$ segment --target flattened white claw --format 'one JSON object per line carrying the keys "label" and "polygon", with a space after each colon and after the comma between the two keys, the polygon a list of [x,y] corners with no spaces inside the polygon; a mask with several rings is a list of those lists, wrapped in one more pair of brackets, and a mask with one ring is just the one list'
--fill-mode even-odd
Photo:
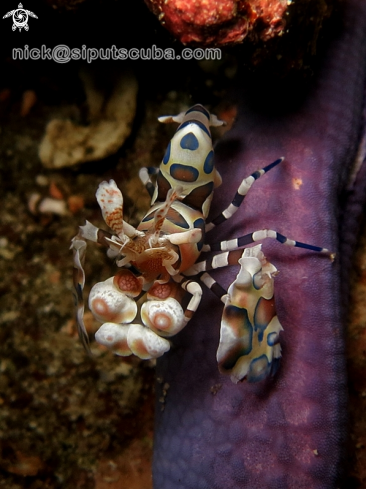
{"label": "flattened white claw", "polygon": [[86,222],[84,226],[80,226],[80,233],[83,238],[94,242],[97,242],[98,236],[98,228],[88,221],[86,219]]}
{"label": "flattened white claw", "polygon": [[261,250],[260,245],[244,251],[239,261],[241,268],[235,280],[229,287],[222,318],[219,345],[217,352],[217,359],[220,372],[231,374],[231,380],[235,383],[245,378],[250,382],[257,382],[273,374],[278,367],[278,360],[281,356],[281,348],[279,342],[280,333],[283,329],[277,317],[273,297],[273,277],[276,273],[277,269],[267,261]]}
{"label": "flattened white claw", "polygon": [[128,325],[123,325],[110,322],[103,324],[95,334],[95,338],[98,343],[108,348],[117,355],[122,356],[128,356],[132,354],[127,342],[127,335],[129,327]]}
{"label": "flattened white claw", "polygon": [[115,181],[111,179],[109,182],[103,181],[99,186],[96,193],[97,200],[102,212],[103,217],[107,225],[120,237],[124,236],[123,227],[123,196]]}
{"label": "flattened white claw", "polygon": [[136,317],[137,311],[137,307],[136,302],[128,297],[114,286],[112,282],[113,278],[103,282],[97,283],[92,289],[89,296],[89,307],[96,319],[102,322],[129,323]]}
{"label": "flattened white claw", "polygon": [[162,301],[151,300],[144,303],[141,308],[141,316],[143,323],[153,331],[159,335],[169,337],[174,335],[183,329],[187,322],[185,319],[184,312],[180,304],[176,299],[170,297]]}
{"label": "flattened white claw", "polygon": [[157,358],[161,356],[170,349],[170,345],[169,341],[159,336],[149,329],[139,324],[130,324],[127,337],[128,346],[135,355],[142,359],[148,359]]}

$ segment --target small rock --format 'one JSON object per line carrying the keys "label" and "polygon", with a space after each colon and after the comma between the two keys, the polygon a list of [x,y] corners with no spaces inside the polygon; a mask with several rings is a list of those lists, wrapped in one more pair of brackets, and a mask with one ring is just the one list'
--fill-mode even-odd
{"label": "small rock", "polygon": [[133,74],[125,74],[116,79],[111,95],[108,97],[96,87],[92,76],[87,73],[83,73],[82,80],[83,80],[89,108],[90,124],[85,127],[70,120],[53,119],[46,127],[46,133],[39,147],[39,156],[45,168],[59,168],[72,166],[81,163],[102,159],[116,152],[121,146],[130,133],[136,109],[137,82]]}

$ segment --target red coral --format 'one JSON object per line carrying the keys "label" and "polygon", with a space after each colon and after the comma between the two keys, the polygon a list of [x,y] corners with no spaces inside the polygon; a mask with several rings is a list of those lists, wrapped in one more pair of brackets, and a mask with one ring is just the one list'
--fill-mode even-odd
{"label": "red coral", "polygon": [[149,7],[170,32],[184,44],[194,43],[204,45],[222,45],[239,43],[253,30],[257,30],[256,37],[265,41],[282,32],[285,25],[284,17],[287,9],[287,1],[281,0],[144,0]]}

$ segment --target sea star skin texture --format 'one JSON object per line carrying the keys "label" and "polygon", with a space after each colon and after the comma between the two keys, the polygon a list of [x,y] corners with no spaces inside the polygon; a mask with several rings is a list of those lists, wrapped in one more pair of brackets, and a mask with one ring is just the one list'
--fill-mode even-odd
{"label": "sea star skin texture", "polygon": [[[157,408],[153,473],[155,489],[334,489],[339,487],[347,420],[346,377],[341,303],[346,299],[341,291],[340,271],[342,255],[333,263],[326,257],[303,250],[295,250],[267,240],[263,247],[264,254],[281,271],[274,281],[278,316],[285,331],[281,334],[282,358],[279,370],[274,378],[254,384],[244,382],[234,385],[229,378],[219,374],[215,356],[218,344],[222,304],[207,290],[198,311],[186,329],[176,337],[172,350],[157,361]],[[346,242],[355,230],[345,225],[340,237],[341,196],[347,184],[363,128],[363,101],[365,84],[366,42],[366,4],[349,0],[343,18],[345,27],[329,48],[315,83],[300,106],[288,115],[255,113],[247,109],[244,95],[238,103],[238,121],[216,147],[216,164],[223,178],[222,188],[214,195],[212,217],[216,216],[231,200],[241,179],[279,157],[285,156],[285,161],[254,184],[242,207],[230,221],[214,229],[206,238],[211,242],[228,239],[261,229],[270,228],[298,240],[339,251],[338,240]],[[213,275],[225,288],[236,278],[237,266],[216,271]]]}

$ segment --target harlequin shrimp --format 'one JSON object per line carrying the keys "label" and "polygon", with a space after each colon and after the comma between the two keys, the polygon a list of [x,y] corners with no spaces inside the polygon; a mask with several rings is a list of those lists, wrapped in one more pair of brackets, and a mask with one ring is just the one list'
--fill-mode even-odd
{"label": "harlequin shrimp", "polygon": [[[202,294],[201,281],[224,303],[220,340],[217,352],[217,361],[221,372],[230,374],[233,382],[245,379],[255,382],[275,373],[281,356],[279,337],[282,327],[276,314],[273,292],[273,283],[277,270],[264,256],[260,244],[243,250],[244,246],[270,237],[284,244],[330,255],[329,250],[289,239],[273,230],[261,230],[227,241],[211,244],[205,243],[205,234],[232,217],[242,203],[253,182],[282,162],[281,158],[243,179],[230,205],[218,216],[210,222],[206,222],[215,188],[221,184],[221,178],[214,165],[210,127],[225,124],[199,104],[188,110],[175,116],[160,117],[159,121],[164,123],[177,122],[179,126],[168,146],[159,168],[141,168],[139,176],[151,197],[151,207],[136,229],[123,220],[123,195],[113,180],[101,182],[95,195],[106,223],[112,232],[99,229],[89,222],[80,227],[78,235],[73,238],[71,246],[74,254],[74,282],[76,293],[78,330],[85,348],[89,351],[89,342],[83,319],[84,312],[83,293],[85,278],[83,266],[87,240],[99,243],[108,249],[108,255],[114,258],[119,269],[114,276],[93,286],[89,296],[89,307],[95,318],[103,323],[95,335],[96,341],[118,355],[127,356],[133,354],[143,359],[158,358],[170,349],[170,339],[185,327],[199,306]],[[237,277],[226,291],[207,273],[213,269],[239,264],[240,268]],[[201,253],[220,251],[208,260],[198,261]]]}

